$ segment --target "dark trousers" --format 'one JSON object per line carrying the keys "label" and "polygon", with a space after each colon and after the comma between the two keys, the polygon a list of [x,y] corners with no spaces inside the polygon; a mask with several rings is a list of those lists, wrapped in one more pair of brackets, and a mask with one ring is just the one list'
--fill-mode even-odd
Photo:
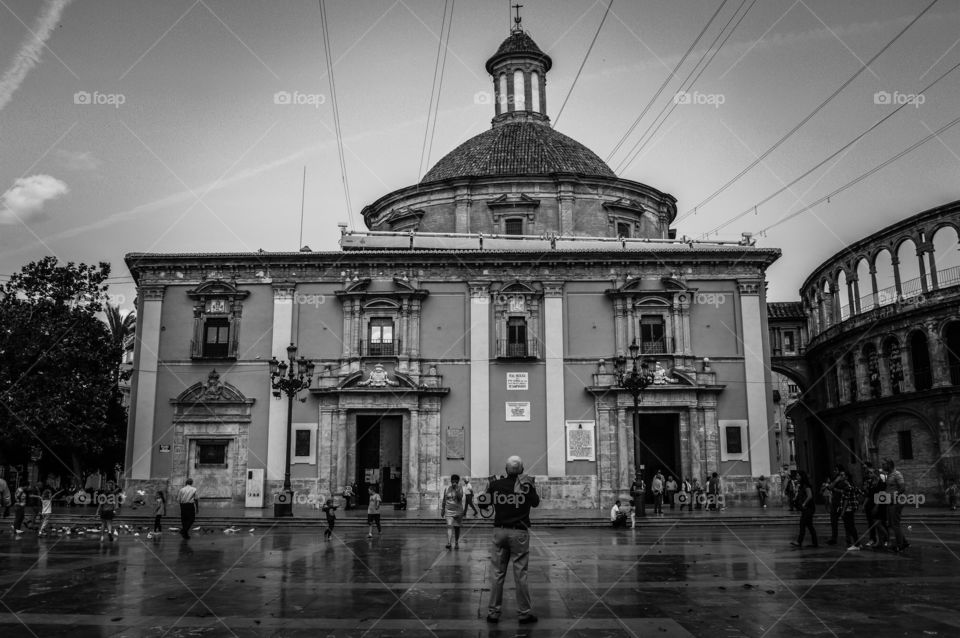
{"label": "dark trousers", "polygon": [[154,529],[153,531],[158,533],[162,531],[161,526],[162,515],[155,515],[154,522]]}
{"label": "dark trousers", "polygon": [[186,539],[190,537],[189,532],[193,525],[196,515],[196,506],[192,503],[180,503],[181,524],[181,528],[180,532],[182,537]]}
{"label": "dark trousers", "polygon": [[331,538],[334,529],[335,523],[335,519],[327,519],[327,529],[323,531],[325,539]]}
{"label": "dark trousers", "polygon": [[855,512],[851,511],[844,511],[841,516],[844,526],[846,540],[846,544],[850,547],[859,543],[859,536],[858,536],[855,524]]}
{"label": "dark trousers", "polygon": [[662,492],[655,492],[654,495],[654,513],[662,513],[663,500],[664,498]]}
{"label": "dark trousers", "polygon": [[24,520],[25,516],[25,508],[22,506],[14,506],[14,521],[13,526],[15,530],[22,530]]}
{"label": "dark trousers", "polygon": [[902,511],[904,506],[897,504],[887,505],[887,521],[889,529],[889,534],[893,536],[897,548],[903,548],[905,544],[905,540],[901,526],[901,519]]}
{"label": "dark trousers", "polygon": [[759,491],[758,493],[759,503],[760,507],[764,507],[766,506],[767,494],[765,491]]}
{"label": "dark trousers", "polygon": [[675,497],[676,491],[666,491],[666,498],[667,502],[671,510],[675,508]]}
{"label": "dark trousers", "polygon": [[831,506],[830,511],[830,517],[831,535],[830,542],[836,542],[838,537],[839,523],[840,518],[841,514],[839,510]]}
{"label": "dark trousers", "polygon": [[800,516],[799,529],[798,544],[802,545],[804,540],[806,531],[809,530],[811,539],[811,543],[814,547],[818,546],[818,540],[816,532],[813,526],[813,519],[815,510],[812,508],[807,508],[802,511]]}
{"label": "dark trousers", "polygon": [[472,509],[474,516],[479,516],[479,512],[474,504],[474,494],[468,494],[465,497],[464,515],[468,508]]}

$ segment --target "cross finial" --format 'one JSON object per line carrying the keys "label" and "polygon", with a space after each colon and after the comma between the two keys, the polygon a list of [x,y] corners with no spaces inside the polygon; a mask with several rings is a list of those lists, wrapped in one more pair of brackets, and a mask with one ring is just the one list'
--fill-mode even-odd
{"label": "cross finial", "polygon": [[520,10],[524,5],[520,4],[516,4],[511,6],[516,10],[516,15],[514,18],[515,27],[514,25],[513,31],[522,31],[521,22],[522,19],[520,15]]}

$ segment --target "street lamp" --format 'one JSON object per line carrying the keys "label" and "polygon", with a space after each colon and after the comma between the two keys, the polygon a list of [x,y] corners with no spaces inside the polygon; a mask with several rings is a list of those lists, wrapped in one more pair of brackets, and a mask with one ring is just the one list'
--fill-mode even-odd
{"label": "street lamp", "polygon": [[619,387],[625,389],[632,395],[634,407],[633,414],[633,435],[635,466],[637,475],[641,473],[642,461],[642,448],[640,442],[639,415],[639,403],[643,390],[654,382],[654,375],[650,370],[646,360],[642,358],[636,339],[634,339],[628,349],[632,366],[628,369],[627,358],[622,355],[616,358],[615,367]]}
{"label": "street lamp", "polygon": [[293,401],[299,392],[308,388],[311,384],[315,364],[302,356],[296,360],[297,347],[292,343],[287,348],[287,361],[278,361],[275,355],[269,362],[271,385],[274,397],[280,399],[283,393],[287,395],[288,403],[286,442],[285,471],[282,502],[274,502],[274,517],[293,517],[292,503],[293,497],[291,486],[291,457],[292,417]]}

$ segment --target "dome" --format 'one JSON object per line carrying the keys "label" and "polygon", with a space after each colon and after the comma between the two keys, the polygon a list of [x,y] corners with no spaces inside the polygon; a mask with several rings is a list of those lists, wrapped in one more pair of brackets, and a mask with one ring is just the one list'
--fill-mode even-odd
{"label": "dome", "polygon": [[552,59],[543,52],[531,37],[525,31],[514,30],[502,43],[496,52],[486,63],[486,71],[492,74],[496,63],[506,58],[527,57],[538,59],[543,65],[543,72],[549,71],[552,65]]}
{"label": "dome", "polygon": [[567,173],[593,177],[617,178],[609,166],[592,151],[577,141],[556,131],[543,122],[522,120],[511,122],[503,122],[463,143],[440,160],[427,173],[420,183],[426,183],[461,177],[514,176],[523,175],[546,175],[556,173]]}

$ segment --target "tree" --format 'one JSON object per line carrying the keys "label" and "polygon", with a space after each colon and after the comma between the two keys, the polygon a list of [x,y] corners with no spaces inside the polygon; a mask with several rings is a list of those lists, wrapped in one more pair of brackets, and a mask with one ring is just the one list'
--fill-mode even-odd
{"label": "tree", "polygon": [[70,262],[61,266],[55,257],[47,257],[25,266],[3,286],[0,301],[0,438],[10,457],[39,445],[47,461],[52,457],[78,471],[80,458],[96,463],[104,453],[116,454],[118,439],[122,450],[123,430],[117,431],[120,417],[116,409],[119,399],[115,378],[121,355],[106,323],[96,317],[104,305],[110,266],[106,262],[95,266]]}
{"label": "tree", "polygon": [[[136,319],[136,315],[134,310],[122,315],[119,305],[111,305],[107,303],[104,309],[105,318],[111,335],[111,340],[115,347],[119,348],[122,356],[127,338],[135,333]],[[115,383],[119,389],[119,383],[121,372],[119,364],[116,369]]]}

